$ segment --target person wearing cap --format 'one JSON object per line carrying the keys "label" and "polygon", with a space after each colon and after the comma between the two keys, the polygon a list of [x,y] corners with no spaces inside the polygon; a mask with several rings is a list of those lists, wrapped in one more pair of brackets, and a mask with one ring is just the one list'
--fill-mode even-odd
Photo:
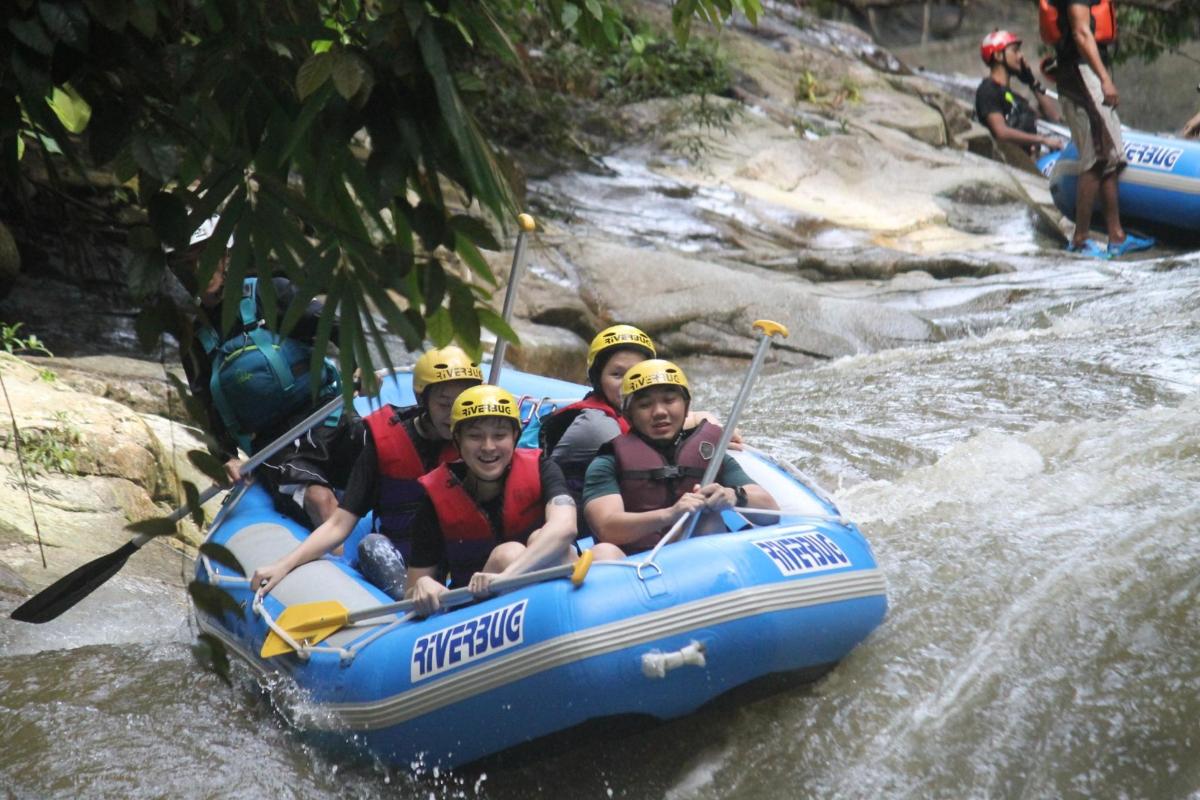
{"label": "person wearing cap", "polygon": [[520,425],[519,405],[511,393],[497,386],[484,385],[465,390],[455,401],[451,416],[452,437],[462,460],[442,465],[419,480],[427,493],[412,522],[412,553],[409,570],[410,596],[419,615],[438,611],[441,595],[451,587],[468,586],[476,596],[488,596],[492,580],[558,564],[569,563],[575,559],[576,511],[559,467],[553,460],[541,458],[540,449],[516,449]]}
{"label": "person wearing cap", "polygon": [[[704,486],[698,485],[721,437],[720,427],[706,421],[691,430],[683,427],[692,397],[685,373],[671,361],[653,359],[639,363],[625,373],[622,384],[623,413],[631,429],[603,446],[587,471],[584,491],[585,514],[598,542],[610,544],[626,555],[651,549],[683,514],[694,512],[702,514],[695,531],[701,533],[724,529],[717,512],[734,507],[774,509],[778,506],[771,495],[752,481],[733,457],[726,453],[714,482]],[[609,554],[597,552],[597,560]]]}
{"label": "person wearing cap", "polygon": [[[223,331],[225,275],[230,255],[231,237],[206,287],[194,287],[198,302],[193,334],[181,357],[190,392],[205,408],[214,455],[224,462],[225,474],[232,483],[242,479],[240,449],[251,455],[341,392],[340,375],[331,360],[324,361],[316,397],[311,392],[308,372],[323,305],[315,300],[308,305],[286,338],[266,330],[259,284],[269,279],[282,318],[298,296],[295,284],[283,277],[246,277],[231,328]],[[341,489],[364,441],[362,424],[352,408],[343,408],[264,462],[258,471],[278,510],[309,528],[325,522],[338,506],[335,491]],[[219,218],[211,217],[194,232],[189,247],[172,255],[171,262],[185,283],[194,283],[200,247],[213,236]],[[328,338],[336,347],[340,334],[335,320]]]}
{"label": "person wearing cap", "polygon": [[[1106,41],[1116,35],[1115,10],[1108,0],[1053,0],[1047,7],[1056,12],[1057,31],[1055,76],[1061,106],[1078,153],[1078,176],[1076,192],[1075,230],[1067,246],[1068,251],[1104,259],[1154,247],[1155,239],[1126,233],[1120,220],[1117,180],[1126,165],[1120,120],[1116,111],[1121,97],[1109,71],[1110,60]],[[1108,243],[1106,247],[1088,237],[1097,196],[1101,202]],[[1100,6],[1105,23],[1104,42],[1097,41],[1097,23],[1092,6]]]}
{"label": "person wearing cap", "polygon": [[[621,409],[621,388],[623,377],[631,367],[657,355],[654,344],[647,334],[633,325],[617,324],[600,331],[591,341],[587,357],[587,378],[592,388],[583,399],[559,409],[540,423],[539,444],[545,456],[554,460],[560,465],[572,495],[582,510],[582,492],[587,469],[602,445],[629,431],[629,424]],[[685,428],[693,428],[706,420],[716,425],[717,419],[710,412],[688,412]],[[580,513],[580,532],[585,533],[584,519]],[[740,443],[740,437],[735,434],[734,443]]]}
{"label": "person wearing cap", "polygon": [[407,583],[407,563],[412,545],[410,526],[425,494],[418,479],[441,464],[456,460],[459,454],[451,438],[451,413],[456,399],[465,391],[482,383],[482,372],[464,351],[454,346],[426,351],[414,364],[411,383],[417,404],[403,409],[386,403],[363,419],[367,438],[351,472],[340,505],[330,518],[280,561],[255,571],[251,584],[269,591],[295,567],[324,555],[342,544],[363,516],[373,510],[377,531],[364,536],[358,547],[358,568],[369,581],[397,600],[404,595]]}
{"label": "person wearing cap", "polygon": [[[980,49],[981,58],[991,73],[980,83],[975,96],[975,111],[980,122],[986,126],[997,141],[1011,143],[1020,147],[1032,157],[1036,157],[1040,145],[1052,150],[1062,149],[1064,143],[1056,137],[1039,135],[1036,124],[1039,116],[1054,122],[1060,121],[1058,109],[1034,74],[1021,52],[1022,40],[1009,31],[996,30],[984,36]],[[1036,112],[1021,94],[1012,90],[1011,82],[1014,77],[1026,85],[1032,92],[1038,107]]]}

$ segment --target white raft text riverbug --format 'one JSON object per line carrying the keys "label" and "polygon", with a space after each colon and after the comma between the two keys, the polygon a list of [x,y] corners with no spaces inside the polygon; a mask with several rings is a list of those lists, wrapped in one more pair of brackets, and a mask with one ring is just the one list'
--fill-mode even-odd
{"label": "white raft text riverbug", "polygon": [[527,600],[518,602],[422,636],[414,642],[410,665],[410,681],[414,683],[451,669],[511,648],[523,642],[523,626]]}

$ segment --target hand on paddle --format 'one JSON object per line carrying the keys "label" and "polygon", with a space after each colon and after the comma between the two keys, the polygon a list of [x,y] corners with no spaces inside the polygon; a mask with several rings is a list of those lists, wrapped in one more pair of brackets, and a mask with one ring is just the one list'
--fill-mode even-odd
{"label": "hand on paddle", "polygon": [[413,611],[419,616],[427,616],[436,612],[441,609],[441,596],[449,591],[446,586],[431,576],[422,576],[416,582],[412,591],[411,599],[413,603]]}
{"label": "hand on paddle", "polygon": [[499,573],[478,572],[473,575],[468,584],[468,588],[472,594],[481,599],[490,596],[492,592],[491,586],[494,580],[500,577]]}
{"label": "hand on paddle", "polygon": [[248,482],[252,481],[252,474],[243,475],[242,469],[245,461],[235,456],[224,463],[224,468],[229,484],[237,483],[245,478]]}
{"label": "hand on paddle", "polygon": [[711,483],[704,487],[696,486],[693,491],[698,495],[704,498],[704,506],[707,511],[719,511],[734,507],[736,503],[736,494],[735,490],[716,483]]}

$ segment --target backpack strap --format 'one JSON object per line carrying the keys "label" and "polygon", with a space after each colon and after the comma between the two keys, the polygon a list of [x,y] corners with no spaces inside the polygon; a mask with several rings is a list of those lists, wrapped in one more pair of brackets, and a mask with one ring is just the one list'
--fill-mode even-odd
{"label": "backpack strap", "polygon": [[239,307],[242,324],[246,336],[263,355],[282,389],[286,391],[291,389],[295,381],[290,365],[284,360],[277,345],[277,337],[266,329],[259,314],[257,296],[257,278],[245,278],[243,285],[243,292]]}
{"label": "backpack strap", "polygon": [[236,416],[222,389],[220,380],[221,366],[224,360],[224,355],[219,353],[213,363],[209,387],[210,391],[210,396],[227,430],[234,438],[242,450],[247,453],[253,453],[250,435],[239,428]]}

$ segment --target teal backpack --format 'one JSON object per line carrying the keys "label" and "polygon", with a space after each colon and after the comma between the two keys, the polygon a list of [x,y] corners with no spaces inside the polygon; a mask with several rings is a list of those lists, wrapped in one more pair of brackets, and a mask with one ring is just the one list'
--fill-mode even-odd
{"label": "teal backpack", "polygon": [[[294,415],[314,407],[308,372],[313,348],[293,339],[279,336],[267,329],[259,313],[256,278],[246,278],[239,306],[242,331],[223,339],[212,326],[201,326],[196,333],[212,365],[210,393],[223,422],[245,452],[252,454],[265,442],[254,442],[255,434],[276,429]],[[331,360],[325,359],[321,383],[317,398],[318,404],[337,395],[341,389],[339,372]],[[341,413],[339,409],[323,423],[329,426],[337,425]]]}

